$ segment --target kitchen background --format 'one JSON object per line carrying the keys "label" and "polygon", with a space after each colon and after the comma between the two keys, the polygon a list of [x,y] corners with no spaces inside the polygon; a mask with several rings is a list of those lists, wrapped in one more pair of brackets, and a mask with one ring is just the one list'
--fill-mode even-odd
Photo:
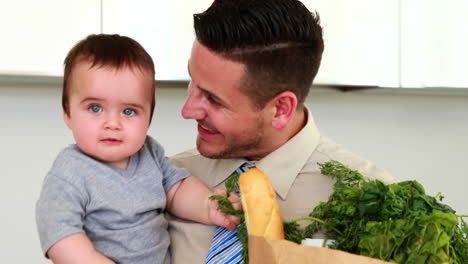
{"label": "kitchen background", "polygon": [[[433,0],[394,1],[374,0],[303,0],[304,4],[321,14],[326,47],[322,66],[307,102],[323,135],[333,139],[355,153],[369,159],[390,172],[400,180],[413,179],[420,181],[429,194],[444,193],[445,202],[461,213],[468,213],[465,189],[468,184],[468,52],[468,18],[461,13],[468,8],[468,2],[460,0],[437,1]],[[179,112],[185,100],[188,77],[186,67],[192,41],[192,14],[206,9],[212,1],[88,0],[18,0],[14,1],[0,0],[0,31],[2,35],[0,45],[0,163],[3,170],[3,182],[0,186],[0,249],[1,263],[49,263],[41,254],[34,218],[34,208],[44,177],[58,152],[74,140],[63,122],[60,102],[62,62],[69,49],[79,40],[92,33],[119,33],[136,39],[149,51],[155,60],[158,84],[155,116],[149,133],[164,145],[168,156],[194,146],[197,132],[195,122],[182,119]]]}

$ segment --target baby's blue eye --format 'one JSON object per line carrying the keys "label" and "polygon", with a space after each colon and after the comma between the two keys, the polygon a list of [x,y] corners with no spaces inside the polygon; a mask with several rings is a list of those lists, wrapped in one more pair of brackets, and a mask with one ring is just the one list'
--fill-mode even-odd
{"label": "baby's blue eye", "polygon": [[97,113],[102,112],[102,107],[96,104],[93,104],[89,106],[88,109],[89,110],[94,113]]}
{"label": "baby's blue eye", "polygon": [[128,116],[132,116],[136,114],[136,111],[135,110],[130,108],[127,108],[123,110],[123,114]]}

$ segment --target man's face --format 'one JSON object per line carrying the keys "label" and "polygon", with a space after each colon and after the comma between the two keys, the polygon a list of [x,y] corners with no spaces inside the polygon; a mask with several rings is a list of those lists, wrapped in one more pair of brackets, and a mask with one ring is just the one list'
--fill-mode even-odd
{"label": "man's face", "polygon": [[269,111],[267,107],[260,109],[255,106],[249,97],[240,91],[240,87],[244,74],[245,68],[243,64],[227,60],[209,50],[196,40],[193,45],[188,67],[191,79],[188,89],[188,97],[182,110],[182,116],[186,119],[195,119],[198,124],[197,148],[202,155],[211,158],[239,158],[244,157],[252,159],[259,159],[267,154],[268,142],[270,131]]}

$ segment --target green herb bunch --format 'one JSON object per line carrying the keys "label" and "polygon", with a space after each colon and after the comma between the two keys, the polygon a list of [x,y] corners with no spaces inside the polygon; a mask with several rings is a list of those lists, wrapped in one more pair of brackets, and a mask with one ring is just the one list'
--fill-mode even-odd
{"label": "green herb bunch", "polygon": [[439,263],[468,264],[468,226],[461,216],[456,215],[454,210],[441,202],[442,196],[438,195],[434,197],[427,195],[421,184],[416,181],[404,181],[392,184],[386,184],[378,180],[367,180],[357,171],[352,170],[337,161],[331,161],[319,165],[323,174],[335,177],[334,193],[330,196],[328,201],[320,203],[308,216],[315,220],[302,231],[294,221],[284,225],[296,225],[295,231],[300,239],[304,237],[310,237],[315,233],[325,229],[327,238],[336,240],[332,248],[393,262],[406,264]]}
{"label": "green herb bunch", "polygon": [[[244,260],[244,263],[248,264],[248,234],[245,222],[244,213],[243,211],[234,209],[230,201],[227,197],[216,195],[214,195],[209,198],[213,200],[218,200],[218,209],[224,213],[241,217],[241,222],[237,228],[237,232],[236,236],[238,237],[242,244],[242,251],[241,253]],[[240,174],[238,173],[232,176],[226,181],[225,185],[227,193],[235,192],[235,186],[239,179]]]}

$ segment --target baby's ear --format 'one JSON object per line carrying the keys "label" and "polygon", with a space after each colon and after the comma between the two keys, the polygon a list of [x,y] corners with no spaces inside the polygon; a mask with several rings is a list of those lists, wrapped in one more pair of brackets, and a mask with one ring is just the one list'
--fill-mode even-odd
{"label": "baby's ear", "polygon": [[67,126],[67,127],[71,129],[71,119],[69,115],[70,114],[68,114],[65,112],[63,112],[63,117],[64,121]]}

